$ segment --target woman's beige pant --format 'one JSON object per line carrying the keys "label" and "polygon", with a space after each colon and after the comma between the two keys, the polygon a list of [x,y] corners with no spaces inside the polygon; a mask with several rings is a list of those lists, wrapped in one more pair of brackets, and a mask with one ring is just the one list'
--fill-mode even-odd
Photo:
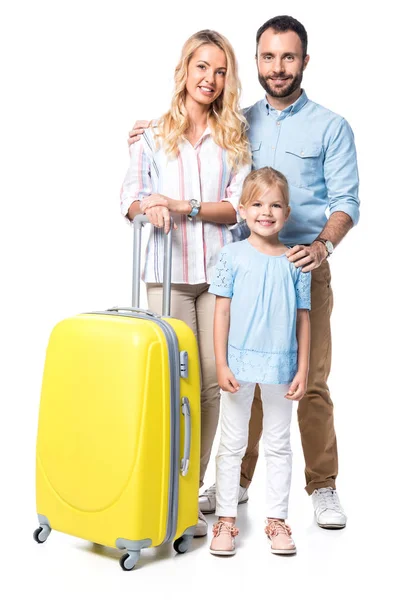
{"label": "woman's beige pant", "polygon": [[[201,431],[200,488],[203,484],[204,476],[209,460],[218,423],[220,403],[220,389],[218,385],[213,346],[213,324],[215,301],[215,296],[208,293],[209,284],[171,284],[171,316],[185,322],[192,330],[196,337],[199,349],[201,373]],[[162,286],[158,284],[146,283],[149,309],[161,315],[162,309]]]}

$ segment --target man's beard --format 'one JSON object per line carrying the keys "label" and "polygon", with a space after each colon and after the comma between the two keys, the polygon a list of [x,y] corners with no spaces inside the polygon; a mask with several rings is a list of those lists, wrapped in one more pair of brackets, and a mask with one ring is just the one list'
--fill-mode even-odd
{"label": "man's beard", "polygon": [[[289,96],[297,89],[301,86],[303,74],[302,70],[298,73],[291,79],[287,79],[288,85],[277,90],[270,87],[269,82],[269,77],[262,77],[258,72],[258,78],[261,85],[269,96],[277,98],[284,98]],[[284,77],[283,73],[281,77]]]}

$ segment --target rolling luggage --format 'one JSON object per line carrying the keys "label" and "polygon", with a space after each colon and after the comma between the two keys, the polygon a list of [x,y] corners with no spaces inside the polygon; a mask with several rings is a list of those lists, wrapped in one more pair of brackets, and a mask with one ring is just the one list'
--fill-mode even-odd
{"label": "rolling luggage", "polygon": [[[126,551],[119,561],[123,570],[133,570],[142,549],[172,542],[176,551],[181,554],[188,549],[198,518],[198,495],[200,448],[200,372],[196,339],[190,328],[180,320],[160,316],[138,308],[113,308],[100,312],[81,314],[58,323],[52,331],[47,349],[40,404],[37,444],[36,489],[39,528],[34,532],[35,541],[43,543],[53,529],[103,545],[116,547]],[[134,252],[133,307],[139,307],[139,288],[141,232],[145,217],[139,215],[134,222]],[[165,237],[163,307],[163,315],[169,315],[172,242],[171,232]]]}

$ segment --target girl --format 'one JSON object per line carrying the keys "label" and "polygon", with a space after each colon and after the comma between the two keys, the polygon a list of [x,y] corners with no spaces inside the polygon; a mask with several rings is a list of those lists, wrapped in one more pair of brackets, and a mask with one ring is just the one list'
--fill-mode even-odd
{"label": "girl", "polygon": [[288,249],[279,240],[278,235],[290,214],[287,178],[270,167],[251,172],[245,179],[239,210],[241,217],[245,219],[250,230],[250,238],[225,247],[221,252],[210,290],[216,297],[214,325],[214,344],[218,381],[224,393],[222,399],[221,438],[216,460],[216,513],[219,517],[213,528],[213,537],[210,548],[212,555],[235,555],[235,537],[239,531],[235,526],[239,489],[241,460],[247,447],[248,427],[256,382],[260,385],[263,404],[263,440],[267,465],[267,518],[265,531],[271,543],[272,552],[278,554],[294,554],[296,550],[289,527],[286,523],[291,475],[290,426],[293,400],[298,401],[304,396],[307,384],[309,348],[310,273],[304,273],[289,262],[286,256]]}
{"label": "girl", "polygon": [[[212,328],[215,299],[208,292],[211,270],[215,265],[221,247],[232,241],[232,235],[227,226],[236,223],[236,212],[243,182],[250,169],[250,155],[245,130],[246,120],[241,116],[238,103],[240,88],[235,55],[229,42],[221,34],[206,29],[191,36],[183,46],[181,58],[175,70],[175,87],[170,110],[130,148],[131,158],[130,167],[124,181],[121,196],[121,212],[130,221],[140,212],[145,213],[153,225],[146,254],[144,274],[147,290],[149,309],[161,314],[163,269],[163,231],[169,231],[171,214],[177,226],[173,233],[171,316],[184,320],[195,333],[199,347],[202,382],[201,399],[201,450],[200,483],[201,487],[209,459],[219,417],[220,392],[216,372],[212,341]],[[199,520],[195,536],[207,535],[207,522],[199,511]]]}

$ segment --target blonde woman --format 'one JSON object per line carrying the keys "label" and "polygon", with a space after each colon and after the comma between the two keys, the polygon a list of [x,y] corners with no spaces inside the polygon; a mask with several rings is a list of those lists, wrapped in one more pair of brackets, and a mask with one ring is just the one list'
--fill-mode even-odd
{"label": "blonde woman", "polygon": [[[228,226],[236,223],[237,208],[244,179],[251,169],[251,160],[245,131],[246,123],[239,109],[240,86],[235,55],[229,41],[217,32],[206,30],[193,34],[184,44],[180,60],[175,71],[175,88],[170,109],[144,133],[139,142],[130,146],[130,166],[123,184],[121,196],[121,212],[130,221],[139,213],[145,213],[153,225],[148,244],[144,272],[150,310],[160,313],[162,305],[163,230],[167,232],[170,226],[170,216],[174,216],[171,315],[185,321],[195,333],[199,347],[202,380],[201,401],[201,447],[200,488],[202,485],[218,423],[220,398],[213,347],[213,321],[215,297],[208,293],[212,270],[222,247],[233,240]],[[200,537],[207,535],[207,522],[199,510],[199,520],[195,536]]]}

